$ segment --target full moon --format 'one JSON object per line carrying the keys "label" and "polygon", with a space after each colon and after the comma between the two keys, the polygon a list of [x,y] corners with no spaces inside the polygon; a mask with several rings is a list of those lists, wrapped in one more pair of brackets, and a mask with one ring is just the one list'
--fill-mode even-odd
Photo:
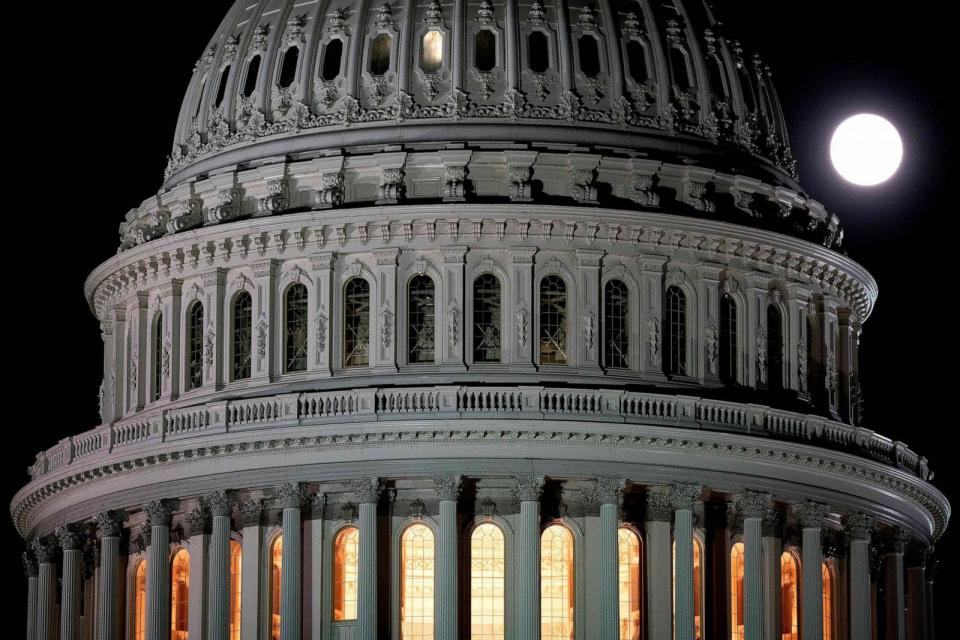
{"label": "full moon", "polygon": [[830,151],[832,163],[837,172],[847,181],[860,186],[873,186],[888,180],[897,170],[903,157],[903,144],[897,129],[885,118],[872,114],[859,114],[846,119],[836,129],[831,140]]}

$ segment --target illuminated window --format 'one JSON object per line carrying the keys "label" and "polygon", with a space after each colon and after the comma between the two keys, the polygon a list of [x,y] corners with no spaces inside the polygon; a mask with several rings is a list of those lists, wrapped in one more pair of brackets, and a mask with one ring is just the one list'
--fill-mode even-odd
{"label": "illuminated window", "polygon": [[282,535],[278,535],[273,543],[270,555],[271,568],[270,599],[270,636],[271,640],[280,640],[281,626],[281,598],[282,576],[282,546],[283,544]]}
{"label": "illuminated window", "polygon": [[767,364],[768,387],[773,390],[781,390],[783,386],[783,326],[781,313],[777,307],[771,304],[767,309]]}
{"label": "illuminated window", "polygon": [[252,296],[246,291],[241,291],[234,297],[233,306],[233,342],[232,346],[233,362],[233,380],[247,379],[251,377],[252,349]]}
{"label": "illuminated window", "polygon": [[344,367],[360,367],[369,365],[370,321],[370,285],[364,278],[354,277],[347,282],[344,289]]}
{"label": "illuminated window", "polygon": [[413,277],[408,286],[408,362],[413,363],[432,363],[435,359],[435,289],[433,280],[429,276],[421,275]]}
{"label": "illuminated window", "polygon": [[799,569],[796,557],[790,552],[783,552],[780,559],[781,579],[780,591],[781,609],[781,622],[780,626],[781,640],[799,640]]}
{"label": "illuminated window", "polygon": [[340,75],[341,65],[343,50],[343,42],[339,39],[332,39],[324,48],[323,56],[320,75],[323,80],[328,81],[333,80]]}
{"label": "illuminated window", "polygon": [[401,574],[400,628],[402,640],[432,640],[434,636],[434,533],[424,524],[413,524],[405,529],[401,537]]}
{"label": "illuminated window", "polygon": [[496,36],[494,32],[488,29],[482,29],[476,33],[475,40],[475,65],[478,70],[482,72],[490,72],[496,65]]}
{"label": "illuminated window", "polygon": [[171,566],[171,580],[172,584],[171,605],[171,640],[188,640],[189,589],[190,560],[188,551],[181,548],[174,555]]}
{"label": "illuminated window", "polygon": [[220,82],[219,84],[215,102],[215,107],[219,107],[221,105],[226,93],[227,84],[231,67],[228,64],[221,73],[220,78]]}
{"label": "illuminated window", "polygon": [[822,582],[822,636],[823,640],[833,640],[834,635],[833,594],[833,574],[829,565],[826,561],[821,564]]}
{"label": "illuminated window", "polygon": [[601,72],[598,42],[592,35],[582,35],[578,40],[578,48],[580,67],[580,71],[586,76],[592,78],[597,76]]}
{"label": "illuminated window", "polygon": [[638,84],[643,84],[648,79],[649,75],[646,59],[646,50],[642,43],[635,40],[631,40],[626,44],[628,68],[631,78]]}
{"label": "illuminated window", "polygon": [[334,544],[333,608],[333,621],[357,620],[358,582],[359,530],[355,527],[347,527],[338,532]]}
{"label": "illuminated window", "polygon": [[204,312],[202,303],[196,301],[188,310],[187,353],[187,391],[201,387],[203,382],[203,334]]}
{"label": "illuminated window", "polygon": [[290,47],[284,52],[278,82],[279,88],[287,88],[291,86],[296,78],[299,55],[299,51],[298,47]]}
{"label": "illuminated window", "polygon": [[244,97],[249,98],[256,89],[257,85],[261,60],[261,56],[257,55],[252,58],[248,64],[244,82],[243,93],[242,91]]}
{"label": "illuminated window", "polygon": [[541,537],[541,640],[572,640],[574,632],[574,542],[571,530],[560,524],[553,524],[544,530]]}
{"label": "illuminated window", "polygon": [[527,36],[528,50],[528,65],[531,71],[538,73],[543,73],[547,71],[549,67],[549,51],[547,37],[542,31],[533,31]]}
{"label": "illuminated window", "polygon": [[493,274],[488,273],[480,276],[474,281],[473,304],[473,362],[500,362],[501,356],[501,288],[499,279]]}
{"label": "illuminated window", "polygon": [[737,308],[734,299],[729,294],[725,294],[721,297],[720,306],[719,347],[720,376],[722,381],[728,384],[734,384],[738,382],[737,325]]}
{"label": "illuminated window", "polygon": [[372,40],[370,46],[370,58],[369,69],[371,74],[377,76],[385,74],[390,69],[390,64],[392,40],[391,36],[385,33],[381,33]]}
{"label": "illuminated window", "polygon": [[744,544],[739,542],[732,546],[730,558],[730,590],[731,640],[744,640],[744,595],[743,591],[744,575]]}
{"label": "illuminated window", "polygon": [[[703,555],[702,544],[696,536],[693,540],[693,555],[692,562],[694,622],[694,640],[701,640],[703,636],[703,580],[702,561]],[[672,590],[672,601],[675,616],[676,606],[676,545],[674,541],[672,548],[673,577]]]}
{"label": "illuminated window", "polygon": [[242,561],[242,547],[240,543],[235,540],[230,540],[230,596],[229,625],[229,640],[240,640],[241,622],[241,589],[242,585],[241,581]]}
{"label": "illuminated window", "polygon": [[671,286],[666,290],[666,320],[664,345],[666,353],[664,353],[664,373],[668,375],[686,375],[686,298],[684,293],[679,287]]}
{"label": "illuminated window", "polygon": [[308,292],[306,286],[300,283],[295,283],[287,289],[285,297],[285,372],[305,371],[307,366],[308,334]]}
{"label": "illuminated window", "polygon": [[437,71],[442,67],[443,61],[443,35],[440,31],[434,30],[430,30],[425,33],[422,39],[421,56],[421,68],[426,73],[433,73]]}
{"label": "illuminated window", "polygon": [[155,320],[153,329],[153,375],[152,398],[154,401],[160,398],[162,390],[163,368],[162,357],[163,359],[163,330],[162,313],[158,313]]}
{"label": "illuminated window", "polygon": [[540,316],[539,321],[540,341],[540,364],[566,364],[567,360],[566,347],[566,315],[567,301],[566,282],[558,275],[548,275],[541,280],[540,291]]}
{"label": "illuminated window", "polygon": [[631,529],[626,527],[621,527],[618,531],[619,634],[619,640],[641,640],[641,621],[642,585],[641,564],[642,550],[639,535]]}
{"label": "illuminated window", "polygon": [[473,531],[470,541],[470,595],[471,601],[470,640],[504,640],[505,635],[505,544],[503,532],[497,525],[488,522],[478,525]]}
{"label": "illuminated window", "polygon": [[614,279],[606,283],[604,293],[604,365],[609,368],[627,368],[629,364],[629,344],[628,340],[629,322],[629,293],[627,287],[623,281]]}
{"label": "illuminated window", "polygon": [[145,640],[146,636],[146,579],[147,561],[141,561],[137,566],[135,574],[134,613],[133,627],[134,631],[134,640]]}

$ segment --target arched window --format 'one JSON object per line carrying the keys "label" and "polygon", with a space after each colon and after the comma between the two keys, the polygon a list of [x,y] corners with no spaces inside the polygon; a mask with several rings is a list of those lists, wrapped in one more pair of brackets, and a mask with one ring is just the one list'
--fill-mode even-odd
{"label": "arched window", "polygon": [[188,312],[187,353],[187,391],[201,387],[203,383],[203,334],[204,312],[202,303],[198,301],[193,303]]}
{"label": "arched window", "polygon": [[567,331],[566,324],[567,294],[565,281],[559,275],[548,275],[541,280],[540,289],[540,312],[539,316],[540,352],[540,364],[567,364],[567,347],[566,343]]}
{"label": "arched window", "polygon": [[252,362],[252,297],[247,291],[241,290],[234,298],[232,307],[233,323],[232,347],[233,365],[233,381],[251,378]]}
{"label": "arched window", "polygon": [[[703,636],[703,572],[702,568],[703,560],[703,550],[700,538],[694,537],[692,548],[693,555],[692,563],[693,596],[694,618],[694,640],[700,640]],[[677,608],[676,603],[676,542],[672,546],[672,562],[673,570],[672,599],[674,616]]]}
{"label": "arched window", "polygon": [[152,400],[156,401],[161,397],[163,377],[163,322],[162,313],[158,313],[155,319],[153,329],[153,347],[152,362],[153,366],[152,385]]}
{"label": "arched window", "polygon": [[370,285],[363,277],[354,277],[347,281],[344,291],[344,368],[369,366],[370,322]]}
{"label": "arched window", "polygon": [[242,546],[237,540],[230,540],[230,583],[229,640],[240,640],[241,625],[242,565]]}
{"label": "arched window", "polygon": [[671,376],[682,376],[686,374],[686,297],[684,293],[679,287],[671,286],[666,290],[666,319],[665,334],[664,373]]}
{"label": "arched window", "polygon": [[638,84],[642,84],[647,81],[649,74],[646,59],[646,52],[645,48],[641,42],[634,40],[629,40],[626,46],[628,69],[631,78]]}
{"label": "arched window", "polygon": [[822,580],[822,636],[823,640],[833,640],[834,636],[833,574],[828,562],[824,561],[821,566]]}
{"label": "arched window", "polygon": [[205,77],[202,82],[199,91],[197,95],[197,100],[195,109],[194,118],[195,119],[199,116],[202,107],[205,87],[207,79]]}
{"label": "arched window", "polygon": [[281,598],[282,576],[282,546],[283,544],[282,535],[278,535],[272,545],[270,555],[270,564],[271,568],[270,579],[270,640],[280,640],[281,626]]}
{"label": "arched window", "polygon": [[357,620],[358,589],[359,529],[351,526],[340,530],[337,535],[334,542],[333,606],[333,621]]}
{"label": "arched window", "polygon": [[381,33],[371,40],[369,57],[370,57],[369,68],[371,75],[380,76],[384,74],[389,70],[390,66],[392,39],[391,36],[385,33]]}
{"label": "arched window", "polygon": [[285,297],[285,372],[305,371],[307,366],[308,334],[308,289],[301,283],[295,283],[287,289]]}
{"label": "arched window", "polygon": [[744,564],[744,544],[739,541],[732,546],[730,557],[730,590],[731,640],[744,640],[744,594],[743,590],[745,569]]}
{"label": "arched window", "polygon": [[756,99],[754,91],[753,83],[747,70],[747,65],[739,65],[739,70],[741,89],[747,113],[754,113],[756,110]]}
{"label": "arched window", "polygon": [[215,107],[220,107],[225,96],[231,66],[227,65],[221,72],[219,84],[215,102]]}
{"label": "arched window", "polygon": [[767,306],[767,375],[768,387],[772,390],[781,390],[783,386],[783,328],[782,318],[779,308],[772,304]]}
{"label": "arched window", "polygon": [[708,57],[707,63],[708,71],[713,91],[717,96],[725,97],[729,95],[724,66],[718,55],[712,55]]}
{"label": "arched window", "polygon": [[618,573],[619,595],[619,640],[640,640],[642,625],[642,578],[641,567],[642,549],[639,535],[633,530],[627,527],[621,527],[618,531]]}
{"label": "arched window", "polygon": [[133,620],[134,640],[146,640],[146,578],[147,562],[143,560],[136,566],[134,585],[134,605]]}
{"label": "arched window", "polygon": [[590,78],[594,78],[599,74],[601,70],[599,50],[597,39],[590,35],[581,35],[578,40],[578,47],[580,70],[584,75]]}
{"label": "arched window", "polygon": [[248,98],[253,94],[257,87],[261,59],[260,55],[255,56],[249,61],[244,81],[243,94],[244,97]]}
{"label": "arched window", "polygon": [[343,43],[341,39],[336,38],[325,44],[320,76],[323,80],[329,81],[333,80],[340,75],[343,50]]}
{"label": "arched window", "polygon": [[477,526],[471,534],[470,545],[470,640],[504,640],[505,633],[505,542],[502,530],[494,523],[486,522]]}
{"label": "arched window", "polygon": [[189,585],[190,563],[189,553],[185,549],[181,548],[174,554],[171,565],[171,582],[172,586],[171,601],[171,640],[188,640],[189,596]]}
{"label": "arched window", "polygon": [[408,319],[408,362],[413,363],[433,363],[435,359],[435,287],[432,278],[426,275],[419,275],[411,279],[408,286],[408,305],[407,309]]}
{"label": "arched window", "polygon": [[799,569],[797,559],[793,553],[786,551],[781,554],[780,563],[780,582],[781,621],[780,626],[781,640],[799,640],[800,636],[799,613]]}
{"label": "arched window", "polygon": [[429,30],[424,34],[421,44],[421,69],[426,73],[433,73],[439,70],[443,64],[443,33],[437,30]]}
{"label": "arched window", "polygon": [[501,362],[501,288],[499,279],[493,274],[487,273],[481,275],[474,281],[473,302],[473,362]]}
{"label": "arched window", "polygon": [[543,73],[547,71],[549,67],[549,47],[546,35],[540,31],[531,31],[527,37],[528,51],[528,65],[531,71],[535,73]]}
{"label": "arched window", "polygon": [[494,32],[488,29],[481,29],[476,33],[475,38],[474,63],[477,69],[482,72],[490,72],[496,65],[496,36]]}
{"label": "arched window", "polygon": [[292,85],[296,78],[299,55],[299,47],[290,47],[284,52],[277,85],[281,88],[287,88]]}
{"label": "arched window", "polygon": [[541,537],[541,640],[570,640],[574,633],[574,542],[572,533],[567,527],[560,524],[552,524],[544,530]]}
{"label": "arched window", "polygon": [[739,377],[738,367],[737,316],[737,309],[736,302],[730,294],[725,294],[721,297],[720,304],[719,343],[719,372],[721,380],[727,384],[737,384]]}
{"label": "arched window", "polygon": [[629,364],[629,292],[627,286],[622,280],[612,279],[607,282],[604,289],[604,365],[609,368],[627,368]]}
{"label": "arched window", "polygon": [[682,50],[676,47],[671,47],[669,56],[672,70],[674,83],[679,91],[684,92],[691,88],[691,84],[686,55]]}
{"label": "arched window", "polygon": [[423,524],[415,523],[404,529],[401,538],[401,565],[400,636],[402,640],[432,640],[434,636],[434,535],[430,528]]}

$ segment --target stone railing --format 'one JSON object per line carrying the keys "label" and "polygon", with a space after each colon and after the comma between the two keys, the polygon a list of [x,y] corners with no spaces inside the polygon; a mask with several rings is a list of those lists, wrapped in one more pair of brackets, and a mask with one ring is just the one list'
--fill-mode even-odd
{"label": "stone railing", "polygon": [[63,440],[38,455],[29,472],[33,479],[59,470],[97,454],[204,435],[315,424],[416,419],[454,420],[461,418],[544,420],[583,420],[669,426],[739,433],[804,442],[862,456],[908,471],[926,481],[932,478],[926,461],[901,442],[893,441],[870,430],[819,417],[783,411],[760,405],[735,403],[689,396],[609,390],[540,387],[438,386],[294,393],[261,398],[225,401],[163,411],[108,425]]}

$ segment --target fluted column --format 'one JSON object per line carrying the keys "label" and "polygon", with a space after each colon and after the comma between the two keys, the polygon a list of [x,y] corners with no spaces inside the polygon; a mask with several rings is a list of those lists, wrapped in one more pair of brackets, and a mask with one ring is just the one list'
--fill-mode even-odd
{"label": "fluted column", "polygon": [[670,638],[672,633],[671,536],[671,522],[673,515],[670,490],[664,487],[652,487],[647,490],[646,499],[645,525],[647,537],[646,547],[648,632],[648,638]]}
{"label": "fluted column", "polygon": [[56,566],[57,548],[49,539],[35,539],[32,544],[34,553],[38,563],[36,630],[35,636],[36,640],[54,640],[56,635],[57,623],[55,616],[56,612],[56,600],[57,570]]}
{"label": "fluted column", "polygon": [[171,620],[170,616],[171,600],[171,581],[169,555],[171,515],[171,505],[164,501],[155,501],[143,506],[149,517],[150,529],[150,542],[147,553],[146,610],[146,640],[167,640],[171,634]]}
{"label": "fluted column", "polygon": [[207,595],[209,580],[208,567],[209,525],[209,514],[204,504],[185,515],[181,527],[188,540],[189,550],[188,596],[187,609],[187,630],[189,638],[204,640],[206,636],[207,616]]}
{"label": "fluted column", "polygon": [[864,514],[852,514],[846,519],[846,531],[849,542],[849,594],[850,640],[872,640],[870,590],[870,544],[873,525],[873,518]]}
{"label": "fluted column", "polygon": [[302,554],[301,539],[301,508],[304,498],[303,488],[297,483],[289,483],[281,486],[278,490],[278,497],[282,512],[283,545],[282,551],[281,594],[281,640],[298,640],[301,635],[301,558]]}
{"label": "fluted column", "polygon": [[793,507],[802,527],[802,617],[801,634],[802,640],[821,640],[823,633],[823,593],[822,570],[822,538],[821,533],[824,521],[829,513],[829,508],[825,505],[813,502],[807,502]]}
{"label": "fluted column", "polygon": [[780,563],[782,551],[781,536],[782,538],[781,513],[772,508],[762,522],[763,571],[763,599],[764,605],[763,640],[780,640],[781,634],[781,584]]}
{"label": "fluted column", "polygon": [[517,640],[537,640],[539,636],[540,614],[540,497],[546,480],[541,476],[523,476],[516,479],[515,493],[520,505],[520,512],[516,534],[516,559],[517,573],[515,578],[517,587],[515,598],[517,615],[516,636]]}
{"label": "fluted column", "polygon": [[260,579],[261,563],[255,560],[261,557],[263,542],[263,535],[261,523],[262,511],[262,500],[248,499],[236,504],[236,513],[237,527],[242,531],[242,556],[244,560],[241,565],[241,640],[260,640],[261,619],[259,606],[260,602],[261,581]]}
{"label": "fluted column", "polygon": [[229,640],[230,600],[230,559],[231,503],[226,491],[219,491],[207,496],[205,500],[211,516],[211,537],[209,547],[208,627],[207,632],[209,640]]}
{"label": "fluted column", "polygon": [[619,551],[618,540],[619,512],[627,480],[617,479],[602,479],[597,481],[597,497],[600,507],[600,588],[600,625],[598,638],[605,640],[619,640]]}
{"label": "fluted column", "polygon": [[62,552],[61,594],[60,609],[60,631],[59,640],[80,640],[81,598],[82,548],[84,538],[79,528],[71,525],[67,525],[57,529],[56,533]]}
{"label": "fluted column", "polygon": [[353,488],[358,504],[359,541],[358,578],[358,605],[357,638],[377,638],[377,505],[382,489],[379,478],[370,478],[353,482]]}
{"label": "fluted column", "polygon": [[918,543],[911,546],[907,556],[906,571],[906,587],[907,605],[906,636],[908,640],[925,640],[925,636],[927,625],[926,617],[927,613],[925,588],[926,588],[925,568],[930,550],[925,544]]}
{"label": "fluted column", "polygon": [[675,640],[696,640],[695,611],[695,592],[693,558],[694,554],[693,527],[693,512],[702,490],[701,485],[675,484],[671,492],[671,500],[674,511],[674,560],[675,564],[674,595],[674,607]]}
{"label": "fluted column", "polygon": [[744,567],[743,598],[744,640],[762,640],[763,613],[762,578],[763,573],[762,556],[762,531],[763,521],[769,514],[771,507],[771,497],[769,493],[748,491],[735,497],[735,505],[743,517]]}
{"label": "fluted column", "polygon": [[23,567],[28,583],[27,597],[26,626],[26,640],[36,640],[37,605],[38,603],[38,565],[35,554],[30,548],[22,554]]}
{"label": "fluted column", "polygon": [[889,532],[885,540],[885,594],[886,640],[905,640],[906,636],[904,578],[904,552],[909,539],[909,533],[901,528]]}
{"label": "fluted column", "polygon": [[115,512],[102,512],[95,516],[100,546],[100,558],[96,601],[97,613],[96,617],[95,640],[118,640],[118,626],[116,622],[119,613],[117,609],[118,591],[120,582],[120,545],[121,523]]}
{"label": "fluted column", "polygon": [[438,640],[456,640],[458,625],[457,619],[458,599],[457,561],[458,557],[457,544],[457,502],[462,484],[462,477],[458,475],[435,477],[434,482],[439,499],[439,529],[437,573],[437,614],[435,636]]}
{"label": "fluted column", "polygon": [[325,565],[323,557],[324,541],[324,513],[326,502],[326,494],[318,493],[312,496],[309,502],[309,509],[304,514],[304,558],[303,562],[305,574],[303,583],[304,638],[321,638],[323,634],[323,614],[328,601],[324,594],[324,575]]}
{"label": "fluted column", "polygon": [[935,631],[934,600],[934,584],[939,564],[938,560],[932,552],[928,558],[925,573],[926,584],[925,586],[927,619],[926,640],[935,640]]}

